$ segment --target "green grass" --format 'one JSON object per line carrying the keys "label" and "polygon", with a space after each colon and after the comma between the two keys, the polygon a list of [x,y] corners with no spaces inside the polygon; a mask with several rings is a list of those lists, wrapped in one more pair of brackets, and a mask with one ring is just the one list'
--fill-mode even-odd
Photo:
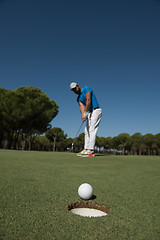
{"label": "green grass", "polygon": [[[129,239],[140,240],[151,240],[160,239],[160,227],[159,223],[160,215],[160,157],[139,156],[98,156],[94,158],[81,158],[72,153],[34,152],[10,151],[0,150],[0,240],[51,240],[56,239],[75,240],[87,239],[94,240],[110,239],[119,240]],[[75,215],[67,210],[67,204],[76,201],[80,200],[77,193],[78,186],[85,182],[90,183],[93,187],[96,199],[92,200],[97,203],[106,205],[110,210],[108,216],[100,218],[86,218]]]}

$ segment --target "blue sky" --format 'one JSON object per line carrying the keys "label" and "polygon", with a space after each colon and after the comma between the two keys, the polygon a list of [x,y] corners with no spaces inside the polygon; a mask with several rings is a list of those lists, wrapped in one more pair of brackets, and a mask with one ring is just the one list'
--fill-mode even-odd
{"label": "blue sky", "polygon": [[72,81],[78,82],[81,87],[88,85],[93,89],[103,111],[103,117],[98,132],[98,136],[113,137],[121,133],[128,133],[131,135],[137,132],[144,134],[149,133],[156,134],[160,132],[160,16],[160,0],[105,0],[72,0],[65,1],[43,0],[0,0],[0,88],[15,89],[22,86],[32,86],[40,88],[52,99],[56,101],[59,106],[59,113],[52,122],[52,126],[62,128],[69,137],[75,137],[81,122],[81,118],[79,108],[76,102],[76,95],[70,91],[69,86]]}

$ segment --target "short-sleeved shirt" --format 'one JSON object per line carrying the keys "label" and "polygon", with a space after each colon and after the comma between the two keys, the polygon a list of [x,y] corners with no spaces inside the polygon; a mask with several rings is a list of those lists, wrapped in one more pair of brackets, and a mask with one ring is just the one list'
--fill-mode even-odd
{"label": "short-sleeved shirt", "polygon": [[79,104],[80,102],[83,103],[84,106],[86,106],[86,94],[90,92],[91,92],[92,96],[92,100],[91,105],[89,111],[90,113],[94,108],[98,108],[99,106],[99,105],[94,93],[93,92],[93,91],[90,87],[86,86],[85,87],[81,89],[81,92],[79,96],[78,94],[77,101]]}

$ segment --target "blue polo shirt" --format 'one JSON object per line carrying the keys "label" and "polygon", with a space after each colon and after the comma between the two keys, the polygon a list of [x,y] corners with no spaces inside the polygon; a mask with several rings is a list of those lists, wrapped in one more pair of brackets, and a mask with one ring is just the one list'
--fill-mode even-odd
{"label": "blue polo shirt", "polygon": [[99,107],[99,105],[94,93],[93,92],[93,91],[90,87],[86,86],[85,87],[81,89],[81,92],[79,96],[78,94],[77,101],[79,104],[80,102],[83,103],[84,106],[86,106],[86,94],[90,92],[92,93],[92,100],[91,105],[89,111],[89,112],[91,111],[95,108]]}

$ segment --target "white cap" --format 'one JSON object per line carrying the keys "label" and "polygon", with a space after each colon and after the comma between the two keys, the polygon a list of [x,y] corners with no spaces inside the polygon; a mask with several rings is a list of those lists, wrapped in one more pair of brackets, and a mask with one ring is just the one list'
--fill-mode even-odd
{"label": "white cap", "polygon": [[73,81],[70,85],[70,88],[71,90],[77,86],[78,84],[74,82]]}

